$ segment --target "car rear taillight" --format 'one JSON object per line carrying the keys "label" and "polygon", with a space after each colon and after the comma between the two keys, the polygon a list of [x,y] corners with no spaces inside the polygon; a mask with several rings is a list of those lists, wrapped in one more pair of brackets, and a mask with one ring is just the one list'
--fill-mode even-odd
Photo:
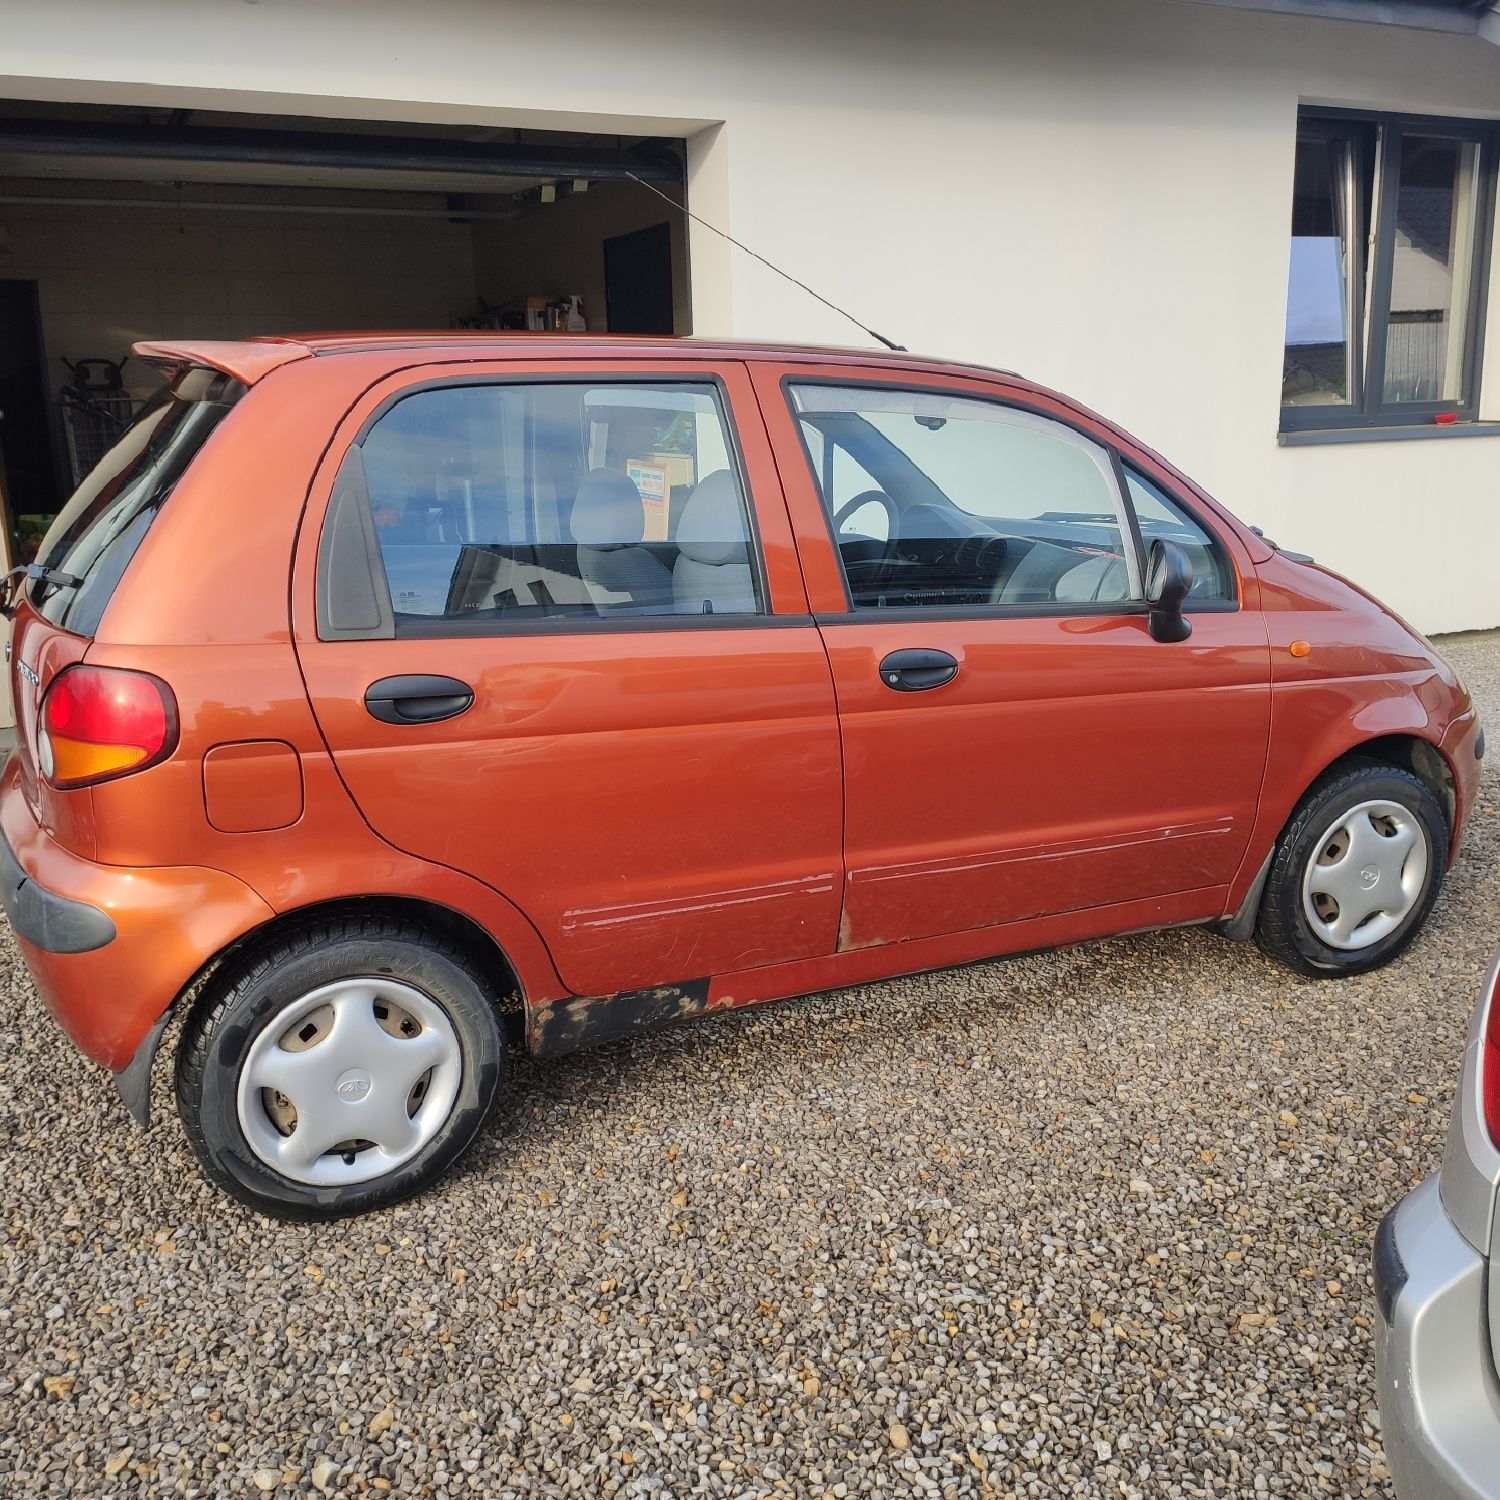
{"label": "car rear taillight", "polygon": [[1481,1093],[1485,1122],[1492,1142],[1500,1149],[1500,962],[1491,971],[1491,993],[1488,998],[1487,1022],[1478,1060]]}
{"label": "car rear taillight", "polygon": [[177,739],[176,703],[168,686],[148,673],[80,664],[64,669],[49,685],[41,705],[38,729],[38,763],[43,775],[54,787],[69,788],[89,785],[140,770],[169,755]]}

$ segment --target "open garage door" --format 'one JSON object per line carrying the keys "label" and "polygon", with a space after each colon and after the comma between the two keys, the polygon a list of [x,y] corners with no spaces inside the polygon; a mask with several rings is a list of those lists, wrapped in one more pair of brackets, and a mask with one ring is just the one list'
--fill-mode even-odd
{"label": "open garage door", "polygon": [[128,358],[131,344],[144,339],[215,339],[315,330],[371,331],[467,327],[689,333],[681,141],[531,131],[0,101],[0,363],[15,420],[0,420],[0,480],[9,563],[27,561],[65,496],[159,383],[155,371]]}

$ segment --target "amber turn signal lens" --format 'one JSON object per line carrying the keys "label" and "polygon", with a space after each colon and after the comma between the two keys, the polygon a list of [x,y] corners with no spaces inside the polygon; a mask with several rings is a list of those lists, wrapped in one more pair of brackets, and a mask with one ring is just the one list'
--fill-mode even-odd
{"label": "amber turn signal lens", "polygon": [[1311,645],[1307,640],[1295,640],[1288,647],[1289,652],[1293,657],[1302,658],[1310,655]]}
{"label": "amber turn signal lens", "polygon": [[49,686],[41,707],[38,740],[38,766],[48,781],[61,789],[88,785],[147,767],[168,755],[176,743],[176,707],[169,688],[152,675],[119,669],[76,665],[61,672]]}

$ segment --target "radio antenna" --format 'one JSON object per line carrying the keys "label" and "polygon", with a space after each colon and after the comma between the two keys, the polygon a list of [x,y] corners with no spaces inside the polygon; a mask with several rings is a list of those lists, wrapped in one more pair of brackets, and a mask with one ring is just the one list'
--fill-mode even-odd
{"label": "radio antenna", "polygon": [[866,325],[845,309],[839,306],[735,238],[695,213],[683,203],[678,202],[652,183],[646,181],[627,169],[625,175],[642,187],[647,189],[700,225],[719,236],[853,324],[863,332],[892,351],[907,352],[904,347]]}

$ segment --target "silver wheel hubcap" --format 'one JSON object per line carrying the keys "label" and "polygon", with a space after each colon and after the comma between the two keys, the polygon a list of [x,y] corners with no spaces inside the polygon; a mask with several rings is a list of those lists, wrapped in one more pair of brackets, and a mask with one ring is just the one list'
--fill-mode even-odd
{"label": "silver wheel hubcap", "polygon": [[1315,934],[1329,946],[1348,951],[1367,947],[1394,932],[1419,900],[1425,887],[1429,861],[1428,838],[1414,812],[1394,801],[1372,800],[1344,813],[1325,830],[1306,868],[1302,884],[1304,912]]}
{"label": "silver wheel hubcap", "polygon": [[254,1038],[240,1071],[237,1090],[238,1119],[246,1140],[256,1157],[286,1178],[314,1186],[338,1186],[369,1181],[392,1171],[416,1155],[436,1135],[450,1115],[462,1076],[462,1054],[452,1023],[438,1004],[411,986],[383,977],[344,979],[312,991],[278,1012]]}

